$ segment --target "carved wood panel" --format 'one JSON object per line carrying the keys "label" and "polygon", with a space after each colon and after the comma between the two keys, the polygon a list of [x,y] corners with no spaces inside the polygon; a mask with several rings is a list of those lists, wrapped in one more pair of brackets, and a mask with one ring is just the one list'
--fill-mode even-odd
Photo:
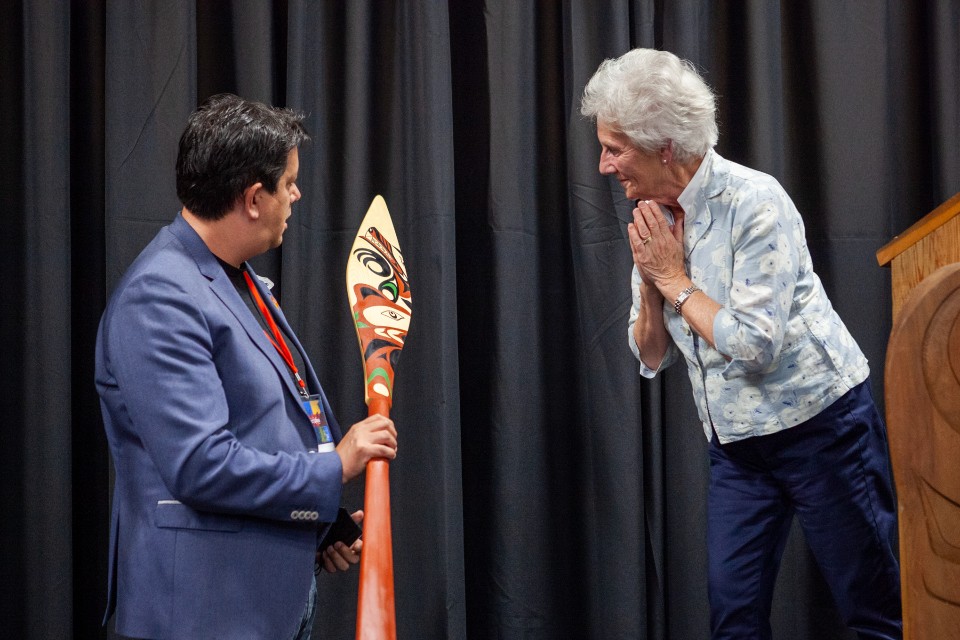
{"label": "carved wood panel", "polygon": [[891,334],[886,363],[886,403],[890,449],[899,500],[899,522],[905,639],[914,640],[940,640],[960,637],[960,262],[940,268],[924,279],[906,299]]}

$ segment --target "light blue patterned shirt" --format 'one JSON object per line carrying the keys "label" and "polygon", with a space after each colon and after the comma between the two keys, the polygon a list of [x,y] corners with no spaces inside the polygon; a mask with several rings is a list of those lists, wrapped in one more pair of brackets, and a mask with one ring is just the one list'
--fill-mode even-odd
{"label": "light blue patterned shirt", "polygon": [[[672,341],[657,371],[640,362],[640,373],[650,379],[681,355],[685,358],[698,410],[708,440],[714,429],[722,443],[779,432],[813,417],[870,374],[866,358],[835,311],[812,267],[801,216],[781,185],[770,176],[729,161],[711,150],[677,201],[685,213],[684,249],[686,270],[693,283],[722,306],[713,323],[716,350],[693,332],[687,322],[673,310],[672,301],[664,301],[663,318]],[[636,358],[641,358],[632,331],[640,309],[640,275],[634,266],[632,277],[633,305],[628,326],[628,342]]]}

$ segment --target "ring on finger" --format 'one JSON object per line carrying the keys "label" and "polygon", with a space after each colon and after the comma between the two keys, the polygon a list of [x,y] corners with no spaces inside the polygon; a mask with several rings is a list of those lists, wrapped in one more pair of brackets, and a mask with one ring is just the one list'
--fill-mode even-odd
{"label": "ring on finger", "polygon": [[641,240],[642,244],[646,244],[650,241],[651,237],[652,236],[641,236]]}

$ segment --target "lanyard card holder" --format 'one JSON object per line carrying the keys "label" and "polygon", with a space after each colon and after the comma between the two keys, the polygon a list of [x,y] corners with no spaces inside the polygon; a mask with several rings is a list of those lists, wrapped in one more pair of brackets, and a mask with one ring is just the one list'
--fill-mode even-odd
{"label": "lanyard card holder", "polygon": [[302,403],[304,410],[309,418],[316,436],[318,444],[317,451],[322,453],[335,451],[335,447],[329,425],[326,419],[319,393],[303,398]]}

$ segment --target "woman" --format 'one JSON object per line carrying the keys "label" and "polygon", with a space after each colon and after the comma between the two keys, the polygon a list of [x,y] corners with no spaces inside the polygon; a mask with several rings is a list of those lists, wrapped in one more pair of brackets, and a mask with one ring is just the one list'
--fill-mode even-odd
{"label": "woman", "polygon": [[897,523],[883,424],[871,397],[867,360],[832,307],[812,266],[800,214],[775,178],[725,160],[713,150],[718,137],[714,96],[692,65],[667,52],[639,48],[602,64],[585,88],[581,113],[595,121],[601,146],[600,173],[617,176],[628,198],[638,201],[628,231],[634,263],[628,340],[644,377],[651,378],[682,355],[686,362],[711,459],[707,527],[712,638],[770,638],[769,616],[775,579],[793,515],[797,515],[845,622],[864,638],[901,638],[899,567],[892,547]]}

